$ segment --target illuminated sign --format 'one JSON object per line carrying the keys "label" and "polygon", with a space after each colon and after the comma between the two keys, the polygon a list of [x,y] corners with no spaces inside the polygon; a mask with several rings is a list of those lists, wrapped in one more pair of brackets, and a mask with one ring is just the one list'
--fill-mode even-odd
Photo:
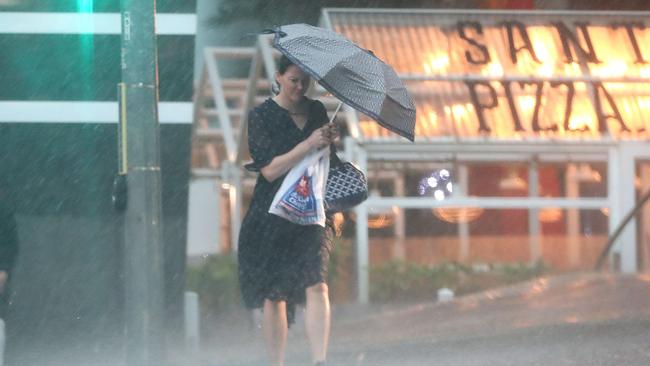
{"label": "illuminated sign", "polygon": [[[375,53],[395,68],[406,81],[418,106],[416,135],[433,137],[454,135],[462,137],[487,136],[506,138],[541,137],[601,138],[605,136],[620,138],[647,139],[650,128],[650,31],[641,18],[614,13],[610,16],[587,13],[568,13],[564,15],[528,12],[516,17],[513,13],[431,14],[373,14],[369,12],[347,16],[332,14],[334,28]],[[389,136],[364,120],[360,125],[365,136]]]}
{"label": "illuminated sign", "polygon": [[[554,22],[552,26],[561,42],[561,50],[565,64],[602,64],[595,50],[588,28],[588,23],[575,23],[575,33],[564,22]],[[531,121],[532,131],[559,131],[559,123],[554,123],[542,128],[539,122],[539,112],[545,88],[565,88],[566,99],[564,107],[562,126],[565,131],[578,130],[585,131],[590,128],[584,125],[574,128],[570,122],[575,90],[574,81],[548,81],[532,79],[518,82],[520,87],[532,86],[535,96]],[[594,111],[597,121],[597,131],[602,132],[609,132],[607,120],[611,119],[618,123],[618,131],[630,132],[631,131],[625,122],[614,99],[601,81],[590,81],[587,86],[591,89]],[[517,21],[508,21],[501,25],[507,35],[508,56],[515,66],[518,62],[518,53],[527,52],[531,60],[540,65],[544,64],[538,57],[525,24]],[[472,104],[477,115],[480,131],[490,132],[490,128],[484,116],[484,110],[498,107],[499,102],[497,92],[489,81],[466,81]],[[467,29],[472,29],[476,35],[483,35],[483,26],[478,22],[457,22],[458,35],[479,56],[475,56],[469,49],[465,53],[467,62],[478,65],[491,63],[491,58],[484,40],[468,36]],[[648,64],[642,53],[634,29],[644,30],[645,26],[641,23],[611,24],[611,30],[624,28],[633,52],[634,64]],[[512,90],[513,81],[500,80],[500,85],[506,97],[515,131],[524,131]],[[489,96],[487,102],[482,102],[479,98],[478,87],[484,87]],[[636,132],[645,132],[645,127],[639,127]],[[606,112],[603,104],[607,104],[611,113]]]}

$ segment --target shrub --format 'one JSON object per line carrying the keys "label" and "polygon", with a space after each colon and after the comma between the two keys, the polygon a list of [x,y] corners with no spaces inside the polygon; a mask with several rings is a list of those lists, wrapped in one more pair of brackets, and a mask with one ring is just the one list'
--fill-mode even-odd
{"label": "shrub", "polygon": [[435,266],[416,264],[398,260],[393,260],[383,264],[370,267],[370,300],[377,302],[402,301],[430,301],[436,299],[438,289],[445,287],[453,290],[457,295],[470,293],[532,279],[541,276],[550,269],[541,261],[534,264],[520,263],[494,265],[484,270],[474,271],[472,267],[454,262],[445,263]]}
{"label": "shrub", "polygon": [[456,288],[461,274],[470,270],[466,267],[457,263],[447,263],[437,266],[430,266],[411,263],[399,260],[393,260],[383,264],[370,267],[370,301],[384,302],[398,300],[430,300],[435,299],[438,289],[443,287]]}
{"label": "shrub", "polygon": [[532,266],[526,263],[521,263],[503,264],[498,267],[498,271],[504,283],[509,284],[532,279],[540,276],[549,271],[549,269],[543,261],[538,261]]}
{"label": "shrub", "polygon": [[237,260],[235,255],[231,254],[218,254],[207,257],[205,261],[197,265],[188,266],[187,273],[187,289],[198,293],[202,315],[208,317],[212,315],[217,315],[239,306],[241,302],[238,280]]}
{"label": "shrub", "polygon": [[330,300],[334,303],[340,303],[348,301],[353,297],[352,292],[355,280],[354,265],[354,258],[352,252],[353,246],[351,241],[335,236],[332,250],[330,256],[328,278],[328,283],[330,295]]}
{"label": "shrub", "polygon": [[[541,260],[533,265],[522,263],[498,264],[474,271],[472,267],[454,262],[449,262],[434,266],[418,264],[399,260],[392,260],[382,264],[370,266],[370,300],[374,302],[409,301],[432,301],[436,299],[438,289],[445,287],[452,289],[457,295],[469,293],[532,279],[548,273],[549,269]],[[241,299],[239,290],[236,255],[232,254],[211,255],[199,264],[188,266],[187,275],[187,289],[198,293],[202,316],[206,317],[217,316],[241,306]],[[343,302],[354,298],[353,292],[355,277],[352,251],[353,246],[350,241],[337,238],[330,259],[330,268],[328,281],[333,302]]]}
{"label": "shrub", "polygon": [[[239,289],[237,261],[236,254],[222,254],[210,255],[199,263],[187,266],[186,289],[198,293],[202,317],[209,317],[219,315],[241,306],[241,297]],[[352,278],[351,280],[353,266],[352,247],[351,242],[336,237],[334,246],[330,256],[330,261],[328,281],[332,298],[337,300],[344,301],[350,297]]]}

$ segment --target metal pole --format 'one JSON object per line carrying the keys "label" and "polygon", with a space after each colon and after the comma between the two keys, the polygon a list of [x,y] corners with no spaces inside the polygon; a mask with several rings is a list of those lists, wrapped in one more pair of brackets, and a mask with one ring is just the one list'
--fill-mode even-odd
{"label": "metal pole", "polygon": [[[530,208],[528,212],[529,248],[530,264],[533,265],[541,258],[541,248],[542,238],[541,227],[539,219],[539,209],[535,208]],[[539,198],[539,171],[538,160],[535,156],[530,162],[528,166],[528,179],[529,183],[528,192],[528,196],[532,198]]]}
{"label": "metal pole", "polygon": [[627,214],[611,235],[609,236],[608,240],[600,254],[596,264],[594,268],[596,270],[602,270],[604,263],[614,244],[621,234],[626,227],[627,224],[631,221],[650,198],[650,190],[648,190],[635,205],[633,209],[628,212]]}
{"label": "metal pole", "polygon": [[[357,302],[361,304],[367,304],[369,301],[369,243],[368,220],[368,209],[367,202],[365,202],[355,208],[356,218],[356,225],[357,251],[356,249],[357,289],[358,295]],[[356,162],[359,166],[360,170],[368,174],[367,160],[367,156],[365,151],[354,146],[356,153]]]}
{"label": "metal pole", "polygon": [[162,279],[163,261],[161,238],[161,227],[162,223],[159,130],[158,115],[158,75],[155,24],[155,0],[121,0],[122,41],[121,56],[122,79],[121,120],[123,165],[127,178],[127,206],[125,216],[125,277],[126,365],[131,366],[158,366],[163,364],[163,283]]}

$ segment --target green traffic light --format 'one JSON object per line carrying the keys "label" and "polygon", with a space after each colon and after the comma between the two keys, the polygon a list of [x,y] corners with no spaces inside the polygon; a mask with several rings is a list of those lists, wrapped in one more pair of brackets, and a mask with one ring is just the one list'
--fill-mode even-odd
{"label": "green traffic light", "polygon": [[[80,62],[79,79],[83,87],[85,96],[88,98],[92,98],[94,94],[94,88],[95,84],[93,78],[95,73],[94,64],[94,55],[95,51],[94,42],[94,34],[90,33],[86,34],[80,34],[79,52],[81,57]],[[81,29],[90,30],[94,28],[92,15],[94,6],[94,0],[77,0],[77,12],[87,14],[82,17],[79,25]]]}
{"label": "green traffic light", "polygon": [[93,0],[77,0],[77,11],[83,13],[92,13],[93,11]]}

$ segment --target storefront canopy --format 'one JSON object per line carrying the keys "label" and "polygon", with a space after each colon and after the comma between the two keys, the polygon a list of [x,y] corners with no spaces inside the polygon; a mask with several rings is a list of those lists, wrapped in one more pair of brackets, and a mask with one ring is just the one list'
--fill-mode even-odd
{"label": "storefront canopy", "polygon": [[[450,137],[461,139],[516,140],[647,140],[650,128],[650,30],[645,23],[650,14],[643,12],[490,12],[401,10],[325,9],[321,20],[322,26],[331,28],[370,50],[397,70],[414,96],[418,110],[416,134],[421,141]],[[397,136],[380,128],[361,115],[359,127],[364,139],[397,140]]]}

